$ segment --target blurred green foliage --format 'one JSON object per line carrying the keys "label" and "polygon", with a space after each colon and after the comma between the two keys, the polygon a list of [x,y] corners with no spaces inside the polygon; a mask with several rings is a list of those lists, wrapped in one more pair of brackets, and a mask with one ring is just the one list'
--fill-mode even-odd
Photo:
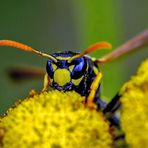
{"label": "blurred green foliage", "polygon": [[[137,0],[112,0],[108,1],[100,0],[70,0],[72,1],[64,0],[46,0],[38,1],[34,0],[30,1],[29,0],[23,1],[16,0],[10,1],[6,0],[1,2],[0,7],[0,16],[1,20],[0,27],[0,39],[13,39],[27,44],[37,49],[50,53],[68,50],[81,51],[93,43],[104,40],[112,43],[114,48],[145,29],[148,23],[147,15],[148,11],[147,9],[148,1],[144,0],[139,1]],[[40,57],[29,53],[25,53],[16,49],[5,47],[0,47],[1,52],[0,57],[0,113],[2,113],[19,98],[23,98],[28,95],[30,89],[35,89],[40,91],[42,87],[43,79],[32,79],[19,84],[14,83],[8,76],[6,70],[10,67],[18,65],[32,65],[45,68],[46,59]],[[148,53],[145,49],[138,52],[129,56],[123,57],[101,67],[103,74],[103,83],[102,90],[103,95],[110,99],[114,96],[121,86],[134,72],[137,66],[144,57],[147,57]],[[92,53],[91,56],[99,57],[108,52],[106,51]]]}

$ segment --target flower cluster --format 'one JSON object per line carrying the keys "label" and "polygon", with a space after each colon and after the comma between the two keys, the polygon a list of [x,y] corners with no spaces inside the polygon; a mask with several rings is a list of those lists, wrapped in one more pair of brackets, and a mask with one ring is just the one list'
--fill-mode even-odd
{"label": "flower cluster", "polygon": [[148,147],[148,60],[146,60],[140,67],[136,75],[132,77],[130,81],[124,84],[123,88],[121,90],[122,95],[121,100],[121,122],[123,130],[125,133],[125,137],[127,144],[135,148],[146,147]]}
{"label": "flower cluster", "polygon": [[55,91],[44,92],[40,94],[36,94],[32,97],[26,99],[20,103],[17,103],[16,107],[8,111],[7,115],[1,119],[0,126],[5,129],[5,133],[2,142],[3,148],[19,148],[17,147],[26,148],[34,147],[37,148],[74,148],[72,147],[81,148],[96,148],[100,147],[107,148],[111,147],[112,143],[112,138],[109,132],[109,126],[108,122],[104,120],[102,113],[94,110],[86,109],[81,101],[85,100],[75,92],[69,92],[63,93],[55,90]]}

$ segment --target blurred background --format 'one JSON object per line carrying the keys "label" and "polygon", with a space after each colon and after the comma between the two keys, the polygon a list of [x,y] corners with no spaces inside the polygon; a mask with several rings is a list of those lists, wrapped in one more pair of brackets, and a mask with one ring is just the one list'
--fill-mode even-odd
{"label": "blurred background", "polygon": [[[59,51],[71,50],[74,51],[81,51],[90,45],[98,41],[107,41],[112,44],[114,49],[126,41],[144,30],[148,27],[148,8],[147,10],[148,0],[110,0],[106,1],[102,0],[44,0],[28,0],[22,1],[16,0],[10,1],[6,0],[0,2],[0,39],[10,39],[25,43],[35,48],[48,53],[53,53]],[[8,77],[7,72],[8,69],[16,66],[33,66],[45,68],[46,62],[46,58],[42,58],[39,56],[24,52],[17,49],[6,47],[0,47],[0,114],[3,114],[16,100],[25,98],[31,89],[39,91],[42,89],[43,83],[43,78],[37,79],[30,79],[20,83],[15,83]],[[108,98],[109,101],[118,91],[125,81],[126,82],[132,74],[134,74],[138,66],[148,55],[148,51],[146,48],[132,54],[124,56],[100,67],[103,73],[102,97]],[[91,56],[98,58],[109,52],[107,51],[100,51],[91,54]]]}

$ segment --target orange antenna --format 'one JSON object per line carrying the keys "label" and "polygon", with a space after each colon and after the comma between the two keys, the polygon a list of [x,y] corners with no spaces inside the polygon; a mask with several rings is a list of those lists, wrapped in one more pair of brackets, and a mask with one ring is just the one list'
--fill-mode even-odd
{"label": "orange antenna", "polygon": [[22,43],[20,43],[15,41],[9,40],[0,40],[0,46],[8,46],[20,49],[24,51],[31,52],[38,54],[44,57],[48,57],[49,58],[55,62],[57,62],[57,59],[52,56],[45,53],[39,52],[41,51],[36,50],[29,46]]}
{"label": "orange antenna", "polygon": [[112,45],[110,43],[106,42],[100,42],[96,43],[85,49],[84,52],[78,54],[72,57],[68,60],[69,63],[75,59],[83,56],[92,52],[96,50],[107,49],[111,49],[112,47]]}

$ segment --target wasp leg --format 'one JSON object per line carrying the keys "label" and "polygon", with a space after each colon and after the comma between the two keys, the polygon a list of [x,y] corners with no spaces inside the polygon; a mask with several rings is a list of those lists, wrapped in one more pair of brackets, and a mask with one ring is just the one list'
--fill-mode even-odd
{"label": "wasp leg", "polygon": [[108,120],[109,120],[112,125],[119,126],[119,122],[120,122],[118,118],[115,114],[115,112],[119,109],[120,105],[120,97],[122,96],[117,93],[114,98],[110,101],[104,109],[103,112]]}
{"label": "wasp leg", "polygon": [[110,122],[110,126],[114,126],[120,128],[120,121],[119,117],[116,116],[118,115],[112,115],[112,117],[106,117],[109,122]]}
{"label": "wasp leg", "polygon": [[92,83],[90,87],[90,92],[87,98],[86,105],[86,106],[90,108],[94,108],[95,106],[94,100],[96,93],[97,90],[100,84],[100,81],[102,77],[102,73],[99,72],[96,77]]}
{"label": "wasp leg", "polygon": [[117,111],[120,106],[120,97],[122,96],[117,93],[113,99],[109,102],[103,111],[106,115],[108,113],[112,114],[116,111]]}
{"label": "wasp leg", "polygon": [[97,103],[97,110],[102,110],[106,107],[107,103],[104,101],[103,101],[99,98],[94,98],[97,100],[93,102],[95,102],[96,105]]}
{"label": "wasp leg", "polygon": [[48,74],[46,73],[44,77],[44,83],[42,91],[47,91],[49,86],[50,86],[50,80]]}

